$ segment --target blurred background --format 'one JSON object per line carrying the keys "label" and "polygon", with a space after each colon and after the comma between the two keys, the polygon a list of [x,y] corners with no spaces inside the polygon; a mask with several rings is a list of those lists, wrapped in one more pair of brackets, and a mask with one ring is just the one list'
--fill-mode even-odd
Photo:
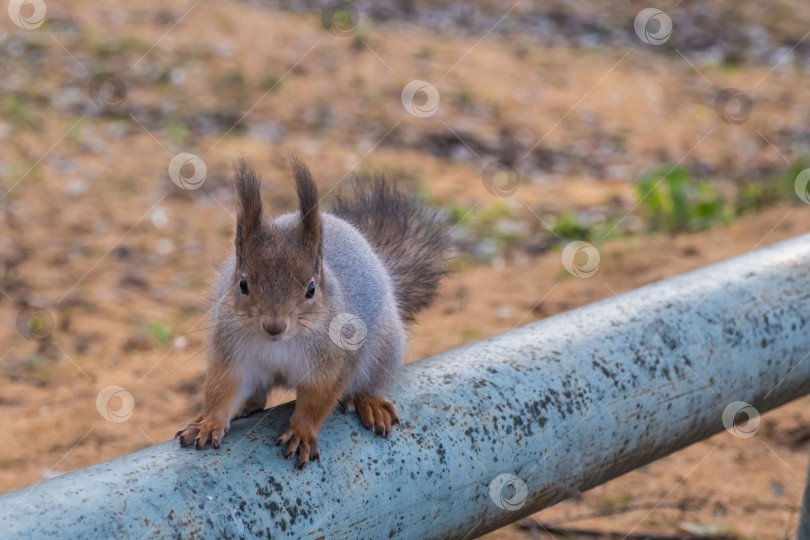
{"label": "blurred background", "polygon": [[[390,0],[343,2],[164,0],[10,1],[0,20],[0,419],[7,441],[0,450],[0,492],[6,492],[168,440],[200,406],[210,285],[218,264],[232,251],[233,207],[230,173],[234,159],[245,155],[259,166],[265,203],[278,212],[295,207],[287,156],[296,152],[309,164],[327,201],[356,174],[379,170],[443,209],[453,224],[454,274],[443,285],[440,299],[414,327],[409,359],[417,359],[807,232],[810,227],[807,185],[810,97],[810,4],[794,0],[777,2],[581,0],[459,2]],[[810,440],[810,400],[805,398],[766,415],[750,439],[723,433],[494,533],[490,538],[587,537],[602,533],[758,538],[794,537]],[[577,240],[577,256],[565,261],[561,249]]]}

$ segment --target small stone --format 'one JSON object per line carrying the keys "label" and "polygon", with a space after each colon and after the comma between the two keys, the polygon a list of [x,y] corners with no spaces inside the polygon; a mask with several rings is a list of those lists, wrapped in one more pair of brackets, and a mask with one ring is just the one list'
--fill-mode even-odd
{"label": "small stone", "polygon": [[496,312],[496,316],[501,319],[509,319],[513,317],[514,311],[511,307],[501,307]]}
{"label": "small stone", "polygon": [[156,245],[155,250],[158,255],[167,255],[172,253],[175,249],[173,241],[169,239],[164,238],[157,241]]}
{"label": "small stone", "polygon": [[70,182],[67,187],[66,192],[68,196],[73,198],[78,197],[86,193],[89,187],[89,182],[85,179],[77,179]]}
{"label": "small stone", "polygon": [[160,229],[165,227],[168,223],[168,216],[166,212],[161,208],[157,208],[151,212],[150,219],[155,227]]}

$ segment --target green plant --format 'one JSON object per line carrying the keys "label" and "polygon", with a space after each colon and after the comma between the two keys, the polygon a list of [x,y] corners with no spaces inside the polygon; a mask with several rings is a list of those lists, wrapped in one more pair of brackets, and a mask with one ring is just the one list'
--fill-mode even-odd
{"label": "green plant", "polygon": [[126,51],[131,51],[137,53],[143,53],[149,50],[150,46],[147,42],[137,37],[132,36],[128,36],[123,39],[121,43],[121,48]]}
{"label": "green plant", "polygon": [[416,56],[420,59],[431,60],[435,55],[435,50],[429,46],[425,45],[418,51]]}
{"label": "green plant", "polygon": [[170,342],[173,338],[172,332],[166,325],[160,324],[153,324],[149,326],[148,333],[149,339],[162,346]]}
{"label": "green plant", "polygon": [[752,182],[741,186],[736,207],[736,213],[739,215],[745,215],[755,213],[761,210],[768,203],[767,196],[769,191],[762,182]]}
{"label": "green plant", "polygon": [[466,325],[461,328],[461,335],[464,340],[471,340],[479,338],[481,335],[481,331],[474,327],[469,325]]}
{"label": "green plant", "polygon": [[336,30],[341,31],[357,26],[356,13],[351,8],[343,6],[331,13],[331,17],[326,17],[322,18],[322,24],[324,29],[330,31]]}
{"label": "green plant", "polygon": [[733,212],[728,207],[725,201],[717,192],[714,186],[710,181],[703,180],[697,183],[695,200],[687,208],[686,213],[690,230],[703,230],[709,228],[718,223],[724,222],[733,216]]}
{"label": "green plant", "polygon": [[468,88],[464,87],[457,90],[452,99],[453,103],[457,109],[462,110],[469,110],[473,104],[475,100],[475,98],[472,90]]}
{"label": "green plant", "polygon": [[629,493],[624,493],[613,497],[607,498],[601,501],[600,504],[601,509],[608,510],[627,507],[633,500],[633,495]]}
{"label": "green plant", "polygon": [[576,214],[569,212],[564,212],[558,216],[551,230],[554,235],[563,240],[586,240],[591,236],[591,232],[588,228],[581,224]]}
{"label": "green plant", "polygon": [[745,215],[757,212],[769,205],[782,201],[798,202],[795,191],[795,179],[801,172],[809,167],[810,163],[806,156],[799,156],[794,162],[790,169],[786,170],[769,180],[757,181],[746,183],[740,186],[738,198],[735,207],[736,214]]}
{"label": "green plant", "polygon": [[693,179],[690,171],[683,167],[674,167],[645,177],[638,186],[639,201],[647,217],[651,231],[679,232],[703,230],[726,220],[733,215],[726,203],[710,181]]}
{"label": "green plant", "polygon": [[268,73],[263,76],[259,82],[259,89],[267,91],[272,90],[282,83],[282,79],[274,73]]}
{"label": "green plant", "polygon": [[778,175],[772,182],[772,189],[769,194],[770,198],[769,202],[780,200],[789,200],[795,202],[802,202],[796,197],[795,186],[795,182],[798,175],[804,170],[810,167],[810,160],[805,156],[800,156],[795,159],[791,168]]}
{"label": "green plant", "polygon": [[233,68],[228,70],[227,70],[222,78],[225,86],[234,87],[239,87],[244,86],[245,82],[245,78],[243,72],[240,68]]}
{"label": "green plant", "polygon": [[2,99],[2,105],[3,109],[10,117],[13,122],[18,125],[27,123],[29,116],[29,114],[24,103],[16,93],[6,93]]}
{"label": "green plant", "polygon": [[355,30],[352,36],[352,40],[351,44],[353,49],[358,50],[362,50],[366,48],[365,44],[369,41],[370,35],[370,31],[369,27],[363,24],[359,24]]}
{"label": "green plant", "polygon": [[187,138],[189,131],[185,124],[180,121],[170,121],[167,127],[167,137],[172,145],[179,146],[183,145]]}

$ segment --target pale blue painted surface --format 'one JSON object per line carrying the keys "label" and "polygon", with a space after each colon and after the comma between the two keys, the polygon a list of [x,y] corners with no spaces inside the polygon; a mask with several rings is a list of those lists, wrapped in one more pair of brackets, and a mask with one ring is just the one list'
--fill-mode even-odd
{"label": "pale blue painted surface", "polygon": [[[389,439],[373,438],[352,415],[332,414],[321,433],[322,461],[299,473],[272,443],[286,426],[291,406],[236,422],[219,451],[182,449],[172,441],[0,497],[0,536],[10,538],[216,537],[399,538],[472,537],[508,523],[723,430],[722,411],[733,401],[746,401],[763,412],[810,392],[810,235],[550,318],[407,366],[392,394],[404,421]],[[493,503],[489,486],[499,474],[514,474],[525,484],[529,497],[518,510],[506,510]],[[515,492],[511,487],[503,495],[509,503]],[[592,285],[601,286],[598,271]]]}

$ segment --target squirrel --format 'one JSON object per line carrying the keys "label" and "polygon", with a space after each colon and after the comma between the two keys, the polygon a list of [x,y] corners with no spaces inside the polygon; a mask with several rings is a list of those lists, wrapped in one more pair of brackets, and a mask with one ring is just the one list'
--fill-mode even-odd
{"label": "squirrel", "polygon": [[440,211],[401,191],[380,175],[356,183],[354,196],[339,195],[331,212],[320,212],[317,187],[309,170],[297,156],[290,159],[300,210],[265,221],[258,174],[252,165],[242,158],[234,166],[236,198],[238,202],[234,254],[226,261],[220,275],[212,311],[202,413],[174,436],[184,446],[219,448],[232,420],[264,409],[268,391],[274,387],[294,388],[298,394],[288,428],[276,441],[288,459],[298,453],[297,468],[301,469],[321,455],[317,435],[326,417],[341,403],[346,413],[357,412],[363,427],[386,438],[400,421],[396,406],[382,396],[404,362],[408,325],[414,322],[416,315],[434,301],[440,280],[447,274],[448,230]]}

